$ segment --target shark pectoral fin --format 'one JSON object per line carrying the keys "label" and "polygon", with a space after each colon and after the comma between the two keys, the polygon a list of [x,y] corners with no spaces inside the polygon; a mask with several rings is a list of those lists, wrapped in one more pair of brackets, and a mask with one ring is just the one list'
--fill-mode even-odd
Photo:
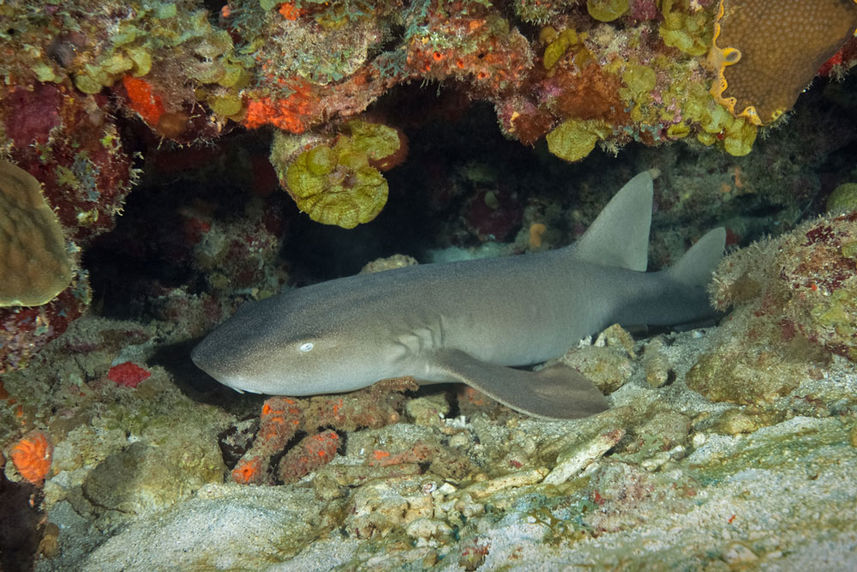
{"label": "shark pectoral fin", "polygon": [[550,367],[537,372],[524,371],[483,362],[460,350],[442,350],[436,354],[435,366],[450,378],[469,385],[511,408],[526,414],[547,419],[575,419],[590,416],[608,409],[607,400],[590,380],[575,370],[562,365]]}

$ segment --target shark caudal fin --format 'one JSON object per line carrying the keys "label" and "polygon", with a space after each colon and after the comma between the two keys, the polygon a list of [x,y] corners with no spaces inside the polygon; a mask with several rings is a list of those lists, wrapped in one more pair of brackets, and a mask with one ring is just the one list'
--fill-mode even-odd
{"label": "shark caudal fin", "polygon": [[669,277],[675,281],[690,287],[707,286],[715,269],[723,256],[725,247],[726,231],[722,226],[708,232],[699,240],[680,258],[678,262],[667,270]]}
{"label": "shark caudal fin", "polygon": [[633,178],[620,189],[607,204],[585,233],[571,248],[571,253],[576,259],[605,266],[613,266],[638,271],[647,270],[648,248],[653,199],[653,179],[650,171],[644,171]]}

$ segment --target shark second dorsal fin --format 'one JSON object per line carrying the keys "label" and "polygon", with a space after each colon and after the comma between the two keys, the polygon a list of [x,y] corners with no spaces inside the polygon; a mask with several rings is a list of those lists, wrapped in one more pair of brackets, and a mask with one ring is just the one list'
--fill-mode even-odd
{"label": "shark second dorsal fin", "polygon": [[511,408],[526,414],[547,419],[575,419],[590,416],[606,410],[608,406],[607,400],[590,380],[572,368],[560,365],[533,372],[515,369],[483,362],[460,350],[439,350],[435,356],[434,366],[448,377],[469,385]]}
{"label": "shark second dorsal fin", "polygon": [[723,256],[726,239],[726,230],[722,227],[718,227],[709,231],[701,238],[680,258],[678,262],[667,270],[671,278],[688,286],[706,286],[710,281],[713,273]]}
{"label": "shark second dorsal fin", "polygon": [[572,255],[579,260],[607,266],[615,266],[637,271],[645,271],[647,267],[648,247],[653,197],[653,178],[648,170],[634,177],[615,194],[581,238],[572,246]]}

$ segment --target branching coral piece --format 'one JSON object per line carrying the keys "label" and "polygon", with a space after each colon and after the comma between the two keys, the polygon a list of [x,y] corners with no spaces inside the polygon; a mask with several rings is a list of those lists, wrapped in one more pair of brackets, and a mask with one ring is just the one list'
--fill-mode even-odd
{"label": "branching coral piece", "polygon": [[[271,462],[287,449],[276,470],[276,478],[285,482],[296,481],[313,470],[331,461],[341,443],[336,431],[329,429],[319,432],[324,427],[346,432],[364,428],[378,428],[398,421],[405,393],[418,388],[412,378],[399,378],[378,383],[368,388],[345,395],[327,395],[304,399],[273,397],[265,401],[260,416],[260,425],[253,444],[238,461],[231,473],[232,480],[241,484],[263,484],[273,482]],[[308,432],[308,436],[292,447],[288,445],[299,431]]]}
{"label": "branching coral piece", "polygon": [[792,107],[801,91],[809,84],[823,63],[836,53],[852,34],[857,26],[857,6],[853,1],[833,0],[782,0],[776,3],[765,0],[721,0],[711,57],[719,75],[712,88],[712,94],[736,115],[746,117],[757,125],[770,123]]}
{"label": "branching coral piece", "polygon": [[39,181],[22,169],[6,161],[0,161],[0,277],[0,306],[35,306],[47,303],[68,286],[72,278],[71,263],[66,252],[63,232],[55,214],[44,199]]}

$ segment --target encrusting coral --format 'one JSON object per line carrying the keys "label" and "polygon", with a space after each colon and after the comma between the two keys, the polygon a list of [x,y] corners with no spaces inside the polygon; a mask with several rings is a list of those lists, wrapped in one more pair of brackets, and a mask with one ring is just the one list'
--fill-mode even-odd
{"label": "encrusting coral", "polygon": [[47,303],[70,284],[72,276],[72,265],[68,255],[62,230],[56,215],[44,199],[39,181],[27,172],[7,161],[0,161],[0,276],[0,306],[35,306]]}
{"label": "encrusting coral", "polygon": [[756,125],[768,124],[790,109],[824,63],[836,53],[857,28],[857,5],[851,0],[781,0],[777,2],[766,0],[720,0],[719,15],[715,28],[714,44],[710,57],[718,72],[718,79],[712,87],[712,94],[733,113],[747,118]]}

